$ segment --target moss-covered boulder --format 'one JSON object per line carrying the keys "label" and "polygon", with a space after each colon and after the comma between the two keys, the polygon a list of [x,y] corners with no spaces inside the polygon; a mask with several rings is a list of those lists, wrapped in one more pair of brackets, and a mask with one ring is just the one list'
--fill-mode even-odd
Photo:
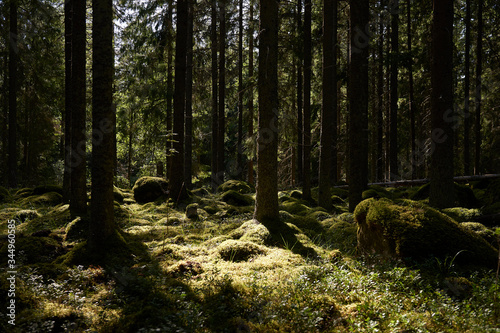
{"label": "moss-covered boulder", "polygon": [[[457,207],[476,208],[480,206],[480,202],[476,197],[472,189],[468,186],[455,183],[454,187],[455,195],[455,206]],[[420,187],[416,192],[411,195],[410,199],[418,201],[428,199],[430,192],[430,182]]]}
{"label": "moss-covered boulder", "polygon": [[242,194],[246,194],[255,192],[255,190],[253,186],[243,181],[237,180],[229,180],[220,185],[217,189],[218,194],[219,193],[223,193],[229,191],[234,191]]}
{"label": "moss-covered boulder", "polygon": [[165,179],[158,177],[141,177],[135,182],[133,189],[134,197],[137,202],[142,204],[154,201],[160,197],[167,194],[168,188],[168,183]]}
{"label": "moss-covered boulder", "polygon": [[22,188],[18,190],[13,195],[15,199],[27,198],[28,197],[32,195],[33,195],[33,189],[31,188]]}
{"label": "moss-covered boulder", "polygon": [[62,186],[56,185],[41,185],[36,187],[33,190],[33,195],[40,195],[51,192],[55,192],[61,194],[62,196],[63,192]]}
{"label": "moss-covered boulder", "polygon": [[280,210],[282,210],[294,215],[305,215],[311,212],[311,208],[306,205],[300,201],[290,200],[291,201],[286,201],[281,204],[280,206]]}
{"label": "moss-covered boulder", "polygon": [[492,267],[496,264],[497,259],[496,250],[481,237],[461,226],[450,217],[422,203],[408,200],[404,200],[397,204],[387,199],[376,199],[372,198],[361,202],[356,208],[354,214],[358,227],[357,237],[359,251],[366,253],[376,253],[388,258],[409,258],[420,259],[432,257],[438,257],[443,258],[452,257],[461,252],[457,259],[463,263],[480,264]]}
{"label": "moss-covered boulder", "polygon": [[228,190],[222,194],[221,199],[226,203],[233,206],[250,206],[254,204],[254,200],[251,196],[244,194],[241,193],[234,190]]}
{"label": "moss-covered boulder", "polygon": [[40,215],[36,210],[21,210],[16,213],[13,218],[21,223],[25,222],[29,220],[32,220],[36,218],[41,217],[41,213]]}
{"label": "moss-covered boulder", "polygon": [[115,186],[114,185],[113,190],[114,200],[120,203],[124,203],[124,200],[125,196],[121,189]]}
{"label": "moss-covered boulder", "polygon": [[497,240],[497,236],[496,236],[494,231],[488,228],[484,225],[480,223],[476,222],[462,222],[461,226],[477,234],[483,238],[490,244],[493,246],[498,246]]}
{"label": "moss-covered boulder", "polygon": [[185,212],[186,218],[190,219],[191,220],[197,220],[199,219],[198,208],[198,204],[196,203],[192,203],[194,204],[189,204],[186,208]]}
{"label": "moss-covered boulder", "polygon": [[267,254],[267,249],[264,247],[256,244],[252,242],[236,240],[226,240],[217,247],[217,251],[222,259],[235,262],[246,261],[255,256]]}
{"label": "moss-covered boulder", "polygon": [[49,192],[39,195],[32,195],[26,198],[22,199],[22,204],[27,205],[38,205],[55,206],[60,204],[64,201],[62,195],[56,192]]}
{"label": "moss-covered boulder", "polygon": [[[51,262],[59,256],[65,253],[64,249],[59,241],[51,237],[16,237],[16,258],[17,262],[25,264],[46,263]],[[0,254],[4,257],[7,257],[8,247],[7,241],[5,242],[0,250]]]}
{"label": "moss-covered boulder", "polygon": [[455,207],[453,208],[447,208],[442,210],[442,212],[451,217],[456,221],[459,222],[466,222],[477,221],[477,220],[481,215],[481,213],[479,209],[473,209],[475,208],[470,209],[461,207]]}
{"label": "moss-covered boulder", "polygon": [[268,229],[262,224],[256,220],[249,220],[241,225],[241,226],[230,233],[229,236],[234,239],[237,239],[241,241],[252,242],[261,245],[267,244],[271,239],[271,235]]}
{"label": "moss-covered boulder", "polygon": [[66,230],[65,241],[71,242],[74,241],[87,239],[89,230],[89,220],[86,218],[82,219],[81,217],[78,217],[72,221],[67,225]]}
{"label": "moss-covered boulder", "polygon": [[334,218],[333,218],[323,221],[324,225],[329,225],[329,227],[324,234],[325,240],[328,244],[331,244],[331,247],[338,249],[343,252],[351,253],[355,251],[357,244],[357,226],[356,224]]}

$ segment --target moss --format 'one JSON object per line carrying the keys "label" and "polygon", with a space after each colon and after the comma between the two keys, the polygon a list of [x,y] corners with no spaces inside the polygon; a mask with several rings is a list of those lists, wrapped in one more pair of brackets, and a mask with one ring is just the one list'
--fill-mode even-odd
{"label": "moss", "polygon": [[[32,292],[30,287],[26,285],[26,283],[21,279],[15,276],[15,299],[16,313],[19,314],[26,309],[35,309],[39,302],[36,295]],[[0,275],[0,293],[4,296],[0,298],[0,305],[2,308],[3,313],[6,313],[5,309],[7,309],[9,300],[7,296],[11,287],[11,281],[12,275],[3,271]],[[14,329],[10,332],[16,332]],[[3,320],[7,321],[4,316]],[[9,330],[3,331],[8,332]]]}
{"label": "moss", "polygon": [[192,194],[198,196],[205,197],[203,196],[208,196],[210,193],[206,188],[202,187],[200,188],[198,188],[191,191]]}
{"label": "moss", "polygon": [[255,188],[251,185],[243,181],[237,180],[229,180],[222,184],[217,188],[217,192],[219,193],[223,193],[229,191],[233,191],[237,192],[241,194],[246,194],[255,192]]}
{"label": "moss", "polygon": [[336,195],[332,195],[331,198],[332,204],[335,205],[345,205],[346,203],[340,196]]}
{"label": "moss", "polygon": [[347,189],[336,187],[335,187],[331,189],[331,192],[332,196],[337,196],[343,199],[347,199],[349,193]]}
{"label": "moss", "polygon": [[229,236],[234,239],[238,239],[242,241],[251,242],[261,245],[268,244],[271,237],[269,230],[265,226],[259,222],[255,220],[249,220],[241,225],[241,226],[230,233]]}
{"label": "moss", "polygon": [[333,247],[338,249],[342,252],[347,253],[351,253],[355,251],[357,243],[357,225],[352,223],[348,222],[333,218],[325,221],[331,225],[324,235],[326,239]]}
{"label": "moss", "polygon": [[311,211],[311,208],[300,202],[293,200],[295,201],[287,201],[283,202],[280,206],[280,210],[282,210],[294,215],[305,215]]}
{"label": "moss", "polygon": [[483,238],[490,244],[495,247],[498,247],[497,238],[493,230],[490,229],[483,225],[483,224],[475,222],[464,222],[460,225],[467,229],[477,234]]}
{"label": "moss", "polygon": [[123,202],[124,204],[124,199],[125,197],[123,192],[122,191],[122,190],[115,186],[113,186],[113,190],[114,200],[122,204]]}
{"label": "moss", "polygon": [[500,212],[500,202],[496,202],[483,208],[483,213],[486,215],[495,214],[499,214]]}
{"label": "moss", "polygon": [[49,192],[39,195],[34,195],[24,198],[21,203],[25,205],[38,205],[55,206],[62,203],[63,201],[62,195],[56,192]]}
{"label": "moss", "polygon": [[374,185],[373,185],[368,189],[362,192],[362,199],[364,200],[370,198],[393,198],[393,194],[386,189],[380,186]]}
{"label": "moss", "polygon": [[134,198],[137,202],[142,204],[154,201],[163,196],[167,194],[168,187],[168,183],[165,179],[157,177],[140,177],[136,182],[133,187]]}
{"label": "moss", "polygon": [[221,258],[227,261],[236,261],[234,262],[246,261],[255,256],[267,254],[267,250],[263,247],[256,244],[252,242],[236,240],[226,240],[216,248]]}
{"label": "moss", "polygon": [[479,209],[469,209],[461,207],[455,207],[453,208],[447,208],[442,210],[442,212],[454,219],[455,221],[460,222],[464,222],[475,221],[477,218],[481,216],[481,213]]}
{"label": "moss", "polygon": [[345,212],[347,213],[343,213],[338,216],[337,215],[337,219],[343,221],[348,222],[353,224],[356,223],[355,219],[353,214],[351,213]]}
{"label": "moss", "polygon": [[290,195],[291,198],[300,199],[302,199],[302,192],[297,190],[295,190],[291,192]]}
{"label": "moss", "polygon": [[17,199],[26,198],[32,195],[33,195],[33,189],[29,188],[22,188],[18,190],[17,190],[15,194],[14,193],[14,197],[17,201]]}
{"label": "moss", "polygon": [[[470,187],[463,185],[455,183],[454,187],[455,195],[455,207],[477,208],[479,205],[479,200],[475,197],[474,193]],[[429,198],[430,188],[430,182],[420,187],[414,194],[410,196],[410,199],[417,201],[424,200]]]}
{"label": "moss", "polygon": [[[19,263],[28,264],[42,263],[45,262],[47,263],[52,261],[56,258],[64,253],[65,251],[61,243],[55,239],[50,237],[16,237],[16,258]],[[7,257],[8,245],[6,242],[1,248],[0,253],[4,258]]]}
{"label": "moss", "polygon": [[324,230],[322,225],[311,213],[310,215],[304,216],[300,216],[298,215],[294,216],[290,222],[292,223],[300,229],[310,237],[314,235],[316,233],[322,233]]}
{"label": "moss", "polygon": [[63,193],[63,191],[62,186],[56,185],[40,185],[42,186],[38,186],[33,189],[33,195],[40,195],[51,192],[55,192],[58,193],[62,195]]}
{"label": "moss", "polygon": [[48,212],[41,216],[37,217],[22,225],[26,232],[32,232],[43,229],[51,229],[51,230],[59,228],[64,227],[71,221],[69,208],[68,204],[63,205],[61,204],[48,211]]}
{"label": "moss", "polygon": [[69,241],[70,242],[74,241],[87,239],[88,235],[89,227],[89,222],[87,218],[82,219],[81,217],[78,217],[72,221],[67,225],[66,230],[65,241]]}
{"label": "moss", "polygon": [[190,219],[191,220],[197,220],[199,219],[198,208],[198,204],[196,203],[192,203],[194,204],[189,204],[186,208],[185,212],[186,218]]}
{"label": "moss", "polygon": [[230,205],[237,206],[250,206],[254,204],[254,202],[253,198],[248,195],[242,194],[234,190],[229,190],[225,192],[224,192],[221,197],[223,201]]}
{"label": "moss", "polygon": [[459,252],[463,250],[459,259],[463,262],[493,266],[496,258],[496,250],[482,238],[462,227],[448,216],[419,202],[408,200],[402,200],[399,205],[387,199],[376,200],[372,198],[361,202],[356,208],[354,214],[358,227],[358,248],[364,252],[381,254],[387,257],[405,258],[410,257],[415,259],[433,257],[445,258],[449,256],[453,257]]}
{"label": "moss", "polygon": [[35,210],[21,210],[16,213],[13,218],[20,222],[21,223],[25,222],[29,220],[33,220],[34,219],[43,216],[40,214]]}

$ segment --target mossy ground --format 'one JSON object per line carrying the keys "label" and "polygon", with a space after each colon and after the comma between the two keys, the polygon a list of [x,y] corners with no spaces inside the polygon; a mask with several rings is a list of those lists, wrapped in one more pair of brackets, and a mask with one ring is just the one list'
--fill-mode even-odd
{"label": "mossy ground", "polygon": [[[375,257],[360,257],[356,249],[356,226],[353,215],[348,213],[344,190],[333,190],[335,208],[328,212],[301,199],[300,191],[280,192],[281,229],[270,231],[252,218],[253,206],[233,206],[223,201],[223,191],[217,195],[193,190],[192,202],[198,205],[199,219],[186,219],[185,207],[159,200],[145,204],[136,203],[130,190],[116,189],[115,215],[120,231],[106,253],[89,253],[84,240],[85,218],[71,222],[67,204],[50,205],[42,201],[24,200],[35,195],[32,188],[9,192],[10,198],[0,206],[0,234],[6,235],[8,219],[16,219],[19,263],[16,285],[17,315],[15,332],[87,331],[110,332],[371,332],[419,332],[454,331],[489,332],[497,330],[500,324],[499,288],[493,272],[485,269],[460,267],[450,258],[415,263],[387,262]],[[376,196],[397,200],[411,195],[403,190],[372,188]],[[6,269],[0,271],[0,293],[7,294]],[[11,329],[3,312],[0,316],[0,330]],[[495,237],[477,225],[468,225],[469,229]],[[474,210],[449,212],[465,217]]]}

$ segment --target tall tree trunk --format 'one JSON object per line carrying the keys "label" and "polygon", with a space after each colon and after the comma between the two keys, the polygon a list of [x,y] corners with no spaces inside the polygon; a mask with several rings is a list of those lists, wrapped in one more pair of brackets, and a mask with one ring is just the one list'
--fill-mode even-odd
{"label": "tall tree trunk", "polygon": [[476,58],[476,73],[475,106],[475,161],[474,174],[479,175],[482,171],[480,160],[481,160],[481,114],[482,92],[482,74],[483,42],[483,6],[484,2],[483,0],[479,0],[478,7],[478,19],[477,37]]}
{"label": "tall tree trunk", "polygon": [[225,65],[226,58],[225,54],[226,50],[226,0],[221,0],[219,3],[220,8],[219,15],[219,20],[220,24],[219,31],[219,85],[218,118],[217,167],[217,180],[219,185],[224,182],[225,168],[225,107],[226,77],[226,63]]}
{"label": "tall tree trunk", "polygon": [[338,182],[338,136],[338,117],[339,111],[338,104],[339,96],[337,93],[338,77],[337,73],[338,69],[338,64],[337,59],[338,49],[338,0],[334,0],[333,3],[333,37],[332,35],[333,41],[333,71],[332,69],[333,90],[332,92],[333,96],[332,100],[333,106],[332,149],[331,156],[332,154],[332,159],[330,175],[330,186]]}
{"label": "tall tree trunk", "polygon": [[[3,88],[2,107],[3,111],[2,118],[2,132],[1,136],[2,144],[2,152],[1,156],[2,160],[2,179],[0,179],[0,184],[7,185],[8,183],[8,178],[7,174],[8,168],[7,166],[8,156],[7,152],[8,148],[8,120],[9,100],[7,96],[9,95],[9,86],[8,82],[9,68],[8,54],[6,51],[3,58],[4,59],[3,68],[4,66],[3,79]],[[6,42],[9,42],[8,38]]]}
{"label": "tall tree trunk", "polygon": [[471,40],[470,42],[471,8],[471,0],[466,0],[465,34],[465,64],[464,95],[464,152],[463,150],[464,158],[464,175],[470,175],[470,129],[471,125],[470,120],[470,48]]}
{"label": "tall tree trunk", "polygon": [[367,187],[368,165],[368,73],[369,37],[365,30],[369,22],[369,0],[350,0],[350,25],[351,37],[349,77],[348,97],[349,101],[349,210],[352,212],[361,200],[363,190]]}
{"label": "tall tree trunk", "polygon": [[[249,38],[249,65],[248,74],[251,82],[253,82],[254,70],[254,36],[253,38],[254,30],[253,22],[254,18],[254,13],[253,0],[250,0],[249,7],[250,5],[250,23],[248,24],[249,30],[248,34]],[[251,139],[254,134],[254,88],[253,83],[249,90],[248,97],[248,135]],[[253,184],[254,182],[254,177],[253,158],[248,158],[248,183]]]}
{"label": "tall tree trunk", "polygon": [[192,80],[193,74],[193,26],[194,4],[195,0],[189,0],[188,17],[187,53],[187,58],[186,63],[187,67],[186,78],[186,99],[185,131],[185,144],[184,165],[185,169],[184,173],[186,188],[190,189],[192,186],[192,143],[193,123],[192,100],[192,92],[193,84]]}
{"label": "tall tree trunk", "polygon": [[410,126],[411,150],[410,154],[411,170],[411,179],[416,179],[417,166],[418,160],[416,160],[416,141],[415,118],[414,86],[413,67],[412,47],[411,10],[411,0],[407,0],[407,24],[408,28],[407,32],[408,50],[410,57],[408,64],[409,88],[409,104]]}
{"label": "tall tree trunk", "polygon": [[17,159],[18,161],[17,134],[17,84],[18,50],[17,46],[18,34],[18,18],[17,14],[18,10],[18,4],[17,0],[10,0],[10,14],[9,65],[9,127],[8,158],[9,187],[16,188],[18,184]]}
{"label": "tall tree trunk", "polygon": [[173,59],[173,52],[174,54],[172,39],[173,41],[173,25],[172,21],[173,11],[173,0],[168,0],[167,23],[167,39],[166,43],[167,47],[167,98],[166,113],[167,111],[166,120],[167,126],[166,149],[166,174],[167,180],[173,168],[172,159],[173,122],[173,96],[174,92],[173,75],[174,68]]}
{"label": "tall tree trunk", "polygon": [[277,159],[278,153],[278,119],[279,115],[278,106],[278,21],[278,0],[260,0],[260,8],[259,67],[258,75],[259,103],[259,125],[257,157],[258,168],[256,200],[254,218],[267,226],[271,228],[279,224],[278,190],[277,173],[278,163]]}
{"label": "tall tree trunk", "polygon": [[173,167],[169,177],[169,196],[177,203],[186,197],[187,193],[184,181],[184,125],[186,93],[186,70],[187,48],[188,24],[188,0],[177,0],[177,22],[176,43],[175,66],[174,110],[173,121],[174,140],[173,147],[175,152],[172,158]]}
{"label": "tall tree trunk", "polygon": [[72,75],[72,66],[73,22],[73,10],[74,0],[69,0],[64,2],[65,34],[65,109],[63,114],[64,122],[64,160],[63,183],[63,200],[66,204],[70,202],[71,192],[71,161],[72,157],[71,150],[71,123],[73,94],[74,90],[72,86],[73,82]]}
{"label": "tall tree trunk", "polygon": [[395,0],[391,7],[391,64],[390,87],[390,152],[390,179],[395,180],[399,177],[398,164],[398,126],[397,122],[398,114],[398,67],[399,45],[399,20],[398,16],[399,8],[399,0]]}
{"label": "tall tree trunk", "polygon": [[[71,183],[70,210],[72,216],[82,216],[86,214],[87,210],[86,165],[86,40],[86,1],[82,0],[73,0],[73,26],[72,55],[73,59],[72,64],[72,85],[73,93],[71,123]],[[117,156],[114,151],[113,156]]]}
{"label": "tall tree trunk", "polygon": [[113,98],[114,62],[113,37],[113,0],[92,0],[93,19],[92,32],[92,42],[93,48],[92,59],[92,161],[91,174],[92,178],[91,215],[89,245],[92,250],[97,251],[106,247],[110,239],[115,236],[114,203],[113,189],[114,149],[114,141],[115,131]]}
{"label": "tall tree trunk", "polygon": [[434,149],[431,158],[430,204],[439,208],[452,207],[454,203],[453,162],[453,131],[452,124],[446,120],[448,112],[453,112],[453,0],[433,0],[432,44],[431,53],[432,58],[431,65],[431,116],[432,128],[431,137]]}
{"label": "tall tree trunk", "polygon": [[303,198],[307,200],[311,198],[311,86],[312,64],[312,39],[311,34],[312,12],[312,5],[311,0],[305,0],[304,7],[305,7],[304,14],[304,84],[303,117],[303,190],[302,192]]}
{"label": "tall tree trunk", "polygon": [[[376,170],[377,168],[377,181],[384,181],[385,162],[384,153],[384,142],[383,138],[384,128],[384,121],[383,117],[384,107],[384,36],[384,21],[382,15],[379,18],[379,30],[378,53],[378,67],[377,90],[378,101],[377,108],[377,156],[378,154]],[[384,0],[380,0],[380,12],[381,14],[384,6]]]}
{"label": "tall tree trunk", "polygon": [[237,179],[243,179],[243,158],[242,154],[243,132],[243,68],[243,26],[243,0],[239,0],[239,21],[238,50],[238,118],[237,159]]}
{"label": "tall tree trunk", "polygon": [[211,161],[211,186],[213,191],[217,190],[218,183],[217,179],[218,169],[217,155],[218,143],[218,76],[217,51],[217,9],[216,1],[212,1],[211,10],[211,66],[212,88],[212,139],[211,146],[212,150]]}
{"label": "tall tree trunk", "polygon": [[334,139],[336,132],[336,85],[334,74],[336,71],[335,61],[336,57],[334,46],[334,40],[336,33],[334,30],[334,22],[336,18],[335,14],[336,0],[324,0],[323,3],[323,92],[323,100],[321,120],[320,154],[319,169],[319,191],[318,204],[322,207],[328,210],[331,208],[331,183],[333,156],[332,152]]}
{"label": "tall tree trunk", "polygon": [[304,53],[302,45],[303,45],[303,35],[302,12],[302,0],[297,0],[297,37],[298,41],[297,78],[297,158],[298,156],[297,165],[298,183],[301,184],[303,183],[303,115],[303,57]]}

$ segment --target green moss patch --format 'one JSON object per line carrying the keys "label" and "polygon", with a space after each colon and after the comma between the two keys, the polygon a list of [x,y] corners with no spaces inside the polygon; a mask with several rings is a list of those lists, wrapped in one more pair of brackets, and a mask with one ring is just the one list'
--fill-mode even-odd
{"label": "green moss patch", "polygon": [[63,193],[63,191],[62,186],[56,185],[40,185],[42,186],[38,186],[33,189],[33,195],[40,195],[51,192],[55,192],[60,194],[61,196]]}
{"label": "green moss patch", "polygon": [[265,255],[268,251],[263,247],[258,245],[252,242],[236,240],[226,240],[217,247],[217,251],[222,259],[229,261],[236,261],[234,262],[246,261],[255,256],[261,255]]}
{"label": "green moss patch", "polygon": [[225,192],[224,192],[221,197],[223,201],[230,205],[235,206],[250,206],[254,204],[254,201],[252,197],[248,195],[242,194],[241,193],[234,190],[229,190]]}
{"label": "green moss patch", "polygon": [[12,217],[21,223],[41,217],[43,215],[39,214],[36,210],[20,210]]}
{"label": "green moss patch", "polygon": [[354,212],[355,219],[358,224],[358,248],[364,253],[375,253],[388,257],[405,258],[409,257],[417,259],[422,258],[437,257],[441,258],[452,257],[461,252],[458,260],[473,264],[481,264],[491,267],[496,264],[496,250],[482,238],[461,226],[451,218],[421,203],[407,200],[397,204],[387,199],[376,200],[372,198],[361,202]]}
{"label": "green moss patch", "polygon": [[165,179],[157,177],[141,177],[135,182],[133,189],[134,197],[137,202],[142,204],[155,201],[162,196],[166,196],[168,188],[168,183]]}
{"label": "green moss patch", "polygon": [[455,208],[450,208],[444,209],[441,211],[455,220],[455,221],[460,222],[467,222],[476,221],[481,215],[481,213],[479,209],[469,209],[461,207],[453,207]]}
{"label": "green moss patch", "polygon": [[218,194],[219,193],[223,193],[229,191],[234,191],[242,194],[246,194],[255,192],[255,188],[251,185],[243,181],[237,180],[229,180],[220,185],[217,189]]}
{"label": "green moss patch", "polygon": [[55,206],[62,203],[63,200],[62,195],[56,192],[49,192],[39,195],[32,195],[23,199],[22,199],[21,203],[27,206],[32,205],[36,205]]}
{"label": "green moss patch", "polygon": [[475,233],[483,238],[490,244],[495,247],[498,247],[497,238],[497,237],[494,232],[494,231],[488,228],[482,224],[477,222],[464,222],[459,225]]}
{"label": "green moss patch", "polygon": [[268,243],[271,237],[269,230],[265,226],[259,222],[255,220],[249,220],[244,223],[239,227],[230,233],[229,236],[234,239],[238,239],[242,241],[248,242],[252,242],[258,244],[263,245]]}
{"label": "green moss patch", "polygon": [[[60,241],[50,237],[33,237],[17,237],[15,245],[17,262],[20,264],[31,264],[47,262],[47,263],[52,261],[59,256],[66,252]],[[7,259],[8,246],[7,242],[5,242],[0,250],[0,255]]]}

